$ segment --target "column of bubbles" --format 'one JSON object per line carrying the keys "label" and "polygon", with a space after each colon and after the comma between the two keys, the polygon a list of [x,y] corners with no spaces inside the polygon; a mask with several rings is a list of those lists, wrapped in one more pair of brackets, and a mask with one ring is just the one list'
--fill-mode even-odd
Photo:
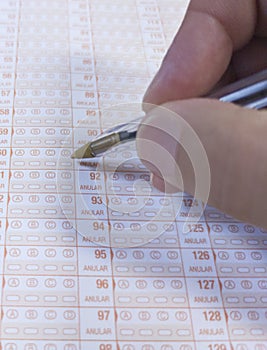
{"label": "column of bubbles", "polygon": [[12,151],[11,147],[12,133],[12,124],[15,87],[15,76],[18,34],[19,8],[19,1],[3,2],[0,5],[0,30],[2,39],[0,45],[0,170],[0,187],[1,189],[0,200],[0,284],[1,317],[0,324],[0,332],[1,336],[0,343],[0,348],[4,347],[4,339],[9,335],[4,331],[3,317],[5,310],[4,306],[5,302],[3,293],[3,289],[5,284],[5,276],[4,272],[5,268],[6,236],[6,229],[8,224],[7,215],[7,211],[9,195],[9,175],[10,159]]}
{"label": "column of bubbles", "polygon": [[[68,7],[59,0],[52,3],[46,0],[40,1],[19,1],[20,10],[16,76],[16,95],[14,103],[12,151],[10,162],[10,198],[8,208],[8,223],[6,234],[6,248],[5,277],[2,330],[6,340],[5,349],[78,349],[78,332],[77,262],[74,232],[62,212],[57,194],[56,178],[57,172],[57,161],[66,136],[70,133],[71,119],[70,111],[71,103],[70,95],[68,33]],[[64,197],[72,210],[67,192]]]}
{"label": "column of bubbles", "polygon": [[[162,19],[159,11],[161,2],[153,0],[148,1],[136,0],[136,5],[140,28],[144,47],[144,51],[146,59],[147,69],[149,76],[152,79],[157,72],[160,66],[165,53],[167,49],[166,40],[166,33],[163,27]],[[163,7],[170,8],[170,2],[169,0],[167,7],[165,2]],[[176,26],[179,20],[178,18],[177,18]]]}
{"label": "column of bubbles", "polygon": [[[113,299],[113,285],[111,264],[112,254],[110,247],[110,229],[106,202],[105,173],[97,168],[98,162],[85,159],[80,161],[74,161],[74,176],[75,180],[74,193],[76,210],[75,215],[75,228],[79,237],[78,242],[78,260],[80,319],[80,343],[82,349],[92,348],[97,349],[115,349],[116,343],[115,313]],[[71,40],[71,81],[72,91],[73,125],[72,139],[74,150],[96,137],[102,131],[101,110],[99,104],[99,94],[96,49],[96,39],[94,34],[93,1],[82,0],[80,1],[70,1],[72,11],[70,32]]]}
{"label": "column of bubbles", "polygon": [[234,349],[242,350],[266,348],[267,330],[266,324],[267,316],[266,300],[267,301],[265,292],[267,288],[266,280],[267,272],[265,260],[266,262],[267,231],[250,225],[238,222],[232,218],[212,208],[207,208],[205,215],[209,221],[211,241],[217,263],[217,271],[220,284],[225,312],[227,316],[227,322],[229,338]]}

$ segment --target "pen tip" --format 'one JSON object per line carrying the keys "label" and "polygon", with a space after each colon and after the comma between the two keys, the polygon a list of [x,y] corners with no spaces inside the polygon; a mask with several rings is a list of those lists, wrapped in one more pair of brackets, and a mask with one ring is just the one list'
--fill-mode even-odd
{"label": "pen tip", "polygon": [[83,146],[77,150],[71,155],[71,159],[81,159],[90,158],[94,158],[94,154],[93,154],[89,143]]}

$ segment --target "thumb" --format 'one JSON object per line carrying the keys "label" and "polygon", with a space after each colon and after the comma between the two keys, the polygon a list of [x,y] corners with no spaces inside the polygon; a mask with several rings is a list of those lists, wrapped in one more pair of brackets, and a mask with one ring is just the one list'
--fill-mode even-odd
{"label": "thumb", "polygon": [[[232,104],[209,99],[190,99],[192,100],[174,101],[166,104],[162,107],[157,107],[149,112],[138,130],[137,139],[137,147],[140,158],[153,174],[153,184],[163,191],[169,189],[181,189],[195,196],[195,187],[201,176],[200,184],[205,184],[205,180],[210,180],[210,187],[208,197],[208,203],[213,206],[240,220],[248,222],[267,229],[267,158],[266,154],[267,146],[267,111],[256,111],[243,108]],[[182,120],[185,122],[174,123],[170,115],[175,115],[177,120]],[[195,154],[202,147],[206,155],[200,156]],[[202,169],[203,171],[195,173],[194,169]],[[195,132],[188,132],[189,128]],[[165,156],[167,150],[169,157]],[[176,169],[172,163],[177,164]],[[195,141],[196,136],[199,143]],[[164,152],[159,151],[164,148]]]}

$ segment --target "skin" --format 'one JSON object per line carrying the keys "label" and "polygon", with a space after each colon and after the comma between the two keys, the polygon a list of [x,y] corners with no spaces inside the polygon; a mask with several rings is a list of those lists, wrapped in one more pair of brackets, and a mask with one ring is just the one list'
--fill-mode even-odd
{"label": "skin", "polygon": [[210,92],[215,87],[222,86],[267,67],[267,0],[192,0],[182,25],[164,59],[161,67],[145,94],[144,105],[147,115],[138,132],[137,147],[140,157],[152,173],[153,184],[162,191],[177,191],[180,187],[173,181],[171,185],[165,183],[160,171],[154,166],[157,156],[150,147],[145,148],[142,140],[151,140],[158,143],[171,153],[179,167],[184,179],[184,190],[193,194],[195,182],[193,170],[189,160],[184,151],[175,140],[168,135],[165,129],[168,118],[167,115],[160,129],[155,130],[152,125],[159,116],[154,114],[150,104],[162,105],[180,115],[194,129],[205,149],[209,161],[211,173],[211,186],[208,203],[236,218],[267,229],[267,112],[250,110],[231,104],[205,98],[197,98]]}

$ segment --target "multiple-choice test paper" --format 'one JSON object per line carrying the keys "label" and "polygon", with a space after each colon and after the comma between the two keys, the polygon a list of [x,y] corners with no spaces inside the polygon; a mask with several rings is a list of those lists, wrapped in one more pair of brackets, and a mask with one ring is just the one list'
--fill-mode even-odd
{"label": "multiple-choice test paper", "polygon": [[[148,173],[137,158],[133,144],[125,145],[98,162],[70,160],[73,151],[108,127],[140,116],[140,103],[146,87],[158,68],[164,54],[183,18],[188,1],[173,0],[1,0],[0,7],[0,296],[1,303],[0,349],[7,350],[224,350],[267,350],[267,232],[247,224],[240,223],[211,208],[207,207],[198,224],[187,220],[190,209],[201,212],[202,204],[181,193],[165,197],[150,186]],[[189,232],[182,233],[185,221]]]}

